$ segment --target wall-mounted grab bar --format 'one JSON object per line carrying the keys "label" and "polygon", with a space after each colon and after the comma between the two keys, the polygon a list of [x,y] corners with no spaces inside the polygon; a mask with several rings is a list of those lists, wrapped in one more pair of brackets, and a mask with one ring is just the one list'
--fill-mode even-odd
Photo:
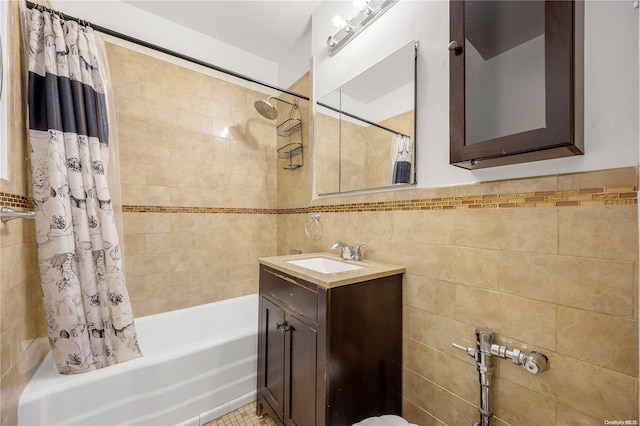
{"label": "wall-mounted grab bar", "polygon": [[2,207],[0,210],[0,220],[4,223],[14,219],[21,218],[31,219],[35,219],[35,212],[33,211],[23,212],[17,211],[11,208],[7,207]]}

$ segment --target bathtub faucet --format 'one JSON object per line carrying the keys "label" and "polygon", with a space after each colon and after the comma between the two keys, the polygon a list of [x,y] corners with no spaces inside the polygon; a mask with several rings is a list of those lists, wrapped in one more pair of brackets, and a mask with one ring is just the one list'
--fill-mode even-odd
{"label": "bathtub faucet", "polygon": [[361,249],[367,246],[359,243],[352,247],[338,240],[331,248],[332,251],[336,251],[338,248],[342,247],[340,254],[341,259],[360,261],[362,260]]}

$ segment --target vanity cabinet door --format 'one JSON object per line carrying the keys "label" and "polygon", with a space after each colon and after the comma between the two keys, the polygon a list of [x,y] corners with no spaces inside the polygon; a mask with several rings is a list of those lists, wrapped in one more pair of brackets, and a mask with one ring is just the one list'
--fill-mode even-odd
{"label": "vanity cabinet door", "polygon": [[287,315],[286,320],[288,327],[287,340],[288,356],[285,382],[288,384],[286,412],[289,424],[299,426],[314,426],[316,422],[316,363],[317,331],[292,315]]}
{"label": "vanity cabinet door", "polygon": [[285,311],[265,297],[262,297],[260,303],[260,323],[259,338],[261,342],[262,350],[259,356],[258,388],[262,397],[271,407],[280,420],[284,422],[285,390],[285,333],[282,332],[282,328],[285,324]]}
{"label": "vanity cabinet door", "polygon": [[583,3],[566,0],[542,1],[500,1],[450,0],[450,148],[450,164],[468,169],[474,169],[583,154],[582,71]]}

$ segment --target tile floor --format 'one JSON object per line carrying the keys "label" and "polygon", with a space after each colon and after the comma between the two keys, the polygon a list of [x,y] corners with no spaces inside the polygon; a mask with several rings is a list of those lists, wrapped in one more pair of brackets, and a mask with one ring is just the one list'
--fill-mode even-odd
{"label": "tile floor", "polygon": [[204,426],[275,426],[275,423],[266,415],[261,419],[257,418],[255,412],[255,402],[252,402],[224,416],[205,424]]}

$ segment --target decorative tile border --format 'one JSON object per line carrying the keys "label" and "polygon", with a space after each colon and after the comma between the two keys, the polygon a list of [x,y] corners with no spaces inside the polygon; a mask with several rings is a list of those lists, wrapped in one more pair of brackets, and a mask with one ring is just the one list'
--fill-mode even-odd
{"label": "decorative tile border", "polygon": [[275,209],[242,208],[191,207],[169,206],[152,206],[130,205],[122,205],[122,213],[185,213],[208,214],[277,214],[279,210]]}
{"label": "decorative tile border", "polygon": [[[637,186],[628,187],[610,187],[534,192],[498,194],[470,195],[466,196],[401,200],[364,203],[351,203],[280,209],[239,208],[126,205],[122,206],[123,213],[175,213],[198,214],[285,214],[362,212],[417,210],[442,210],[498,208],[526,208],[584,206],[622,205],[638,204]],[[0,192],[0,202],[3,206],[32,209],[34,204],[32,198]]]}
{"label": "decorative tile border", "polygon": [[418,199],[332,205],[285,209],[279,209],[278,214],[288,214],[326,212],[357,212],[380,211],[423,210],[479,209],[486,208],[528,208],[551,207],[619,205],[637,204],[637,187],[613,187],[611,188],[590,188],[586,189],[517,193],[476,195],[453,197]]}
{"label": "decorative tile border", "polygon": [[33,199],[30,197],[21,196],[2,192],[0,192],[0,207],[22,208],[25,209],[33,209]]}

